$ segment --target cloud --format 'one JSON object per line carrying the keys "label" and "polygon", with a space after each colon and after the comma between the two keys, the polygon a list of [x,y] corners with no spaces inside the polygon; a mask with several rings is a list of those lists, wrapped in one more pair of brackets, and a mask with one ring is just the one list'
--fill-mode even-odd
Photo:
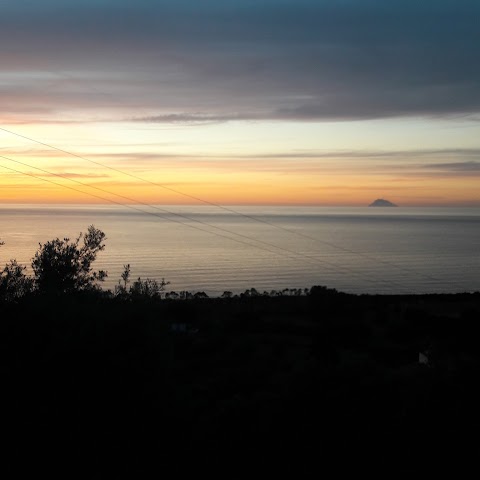
{"label": "cloud", "polygon": [[423,165],[423,168],[427,169],[436,170],[447,172],[459,173],[463,173],[467,175],[474,174],[480,174],[480,161],[469,161],[467,162],[441,163]]}
{"label": "cloud", "polygon": [[[476,156],[480,156],[480,148],[450,148],[446,149],[428,149],[406,150],[333,150],[327,151],[323,150],[311,151],[302,151],[274,152],[266,154],[251,154],[247,157],[262,158],[323,158],[370,159],[378,158],[387,159],[395,159],[399,158],[406,159],[416,159],[420,157],[431,157],[435,158],[447,156],[460,156],[465,157]],[[246,155],[241,156],[246,158]]]}
{"label": "cloud", "polygon": [[89,157],[101,163],[104,159],[110,161],[128,161],[129,165],[135,165],[136,169],[149,168],[154,164],[157,168],[161,167],[166,168],[174,167],[177,172],[181,169],[210,169],[216,171],[229,171],[233,172],[260,171],[281,174],[290,174],[294,172],[302,174],[333,173],[337,175],[357,173],[371,175],[400,175],[404,177],[451,177],[468,176],[480,174],[480,162],[475,159],[480,157],[480,149],[476,148],[467,149],[457,148],[444,149],[400,150],[354,150],[280,151],[268,153],[233,154],[227,152],[223,154],[188,154],[172,152],[165,154],[132,150],[127,152],[91,153]]}
{"label": "cloud", "polygon": [[[278,151],[267,153],[261,153],[237,154],[226,151],[224,154],[187,154],[171,152],[167,153],[144,152],[140,151],[99,153],[91,154],[96,158],[105,157],[109,158],[130,159],[136,158],[140,159],[151,160],[162,158],[168,159],[173,158],[210,159],[214,160],[216,159],[223,160],[227,158],[232,159],[243,159],[247,160],[266,159],[336,159],[341,158],[354,160],[358,159],[362,160],[367,159],[409,159],[415,162],[419,158],[426,157],[436,159],[440,157],[447,158],[456,157],[468,158],[473,157],[480,157],[480,148],[448,148],[446,149],[378,150],[298,150]],[[441,163],[427,165],[446,165]]]}
{"label": "cloud", "polygon": [[[197,113],[183,113],[167,114],[133,118],[125,120],[128,121],[146,123],[165,123],[187,125],[204,125],[227,122],[229,121],[248,120],[254,119],[255,115],[235,114],[219,114]],[[258,115],[255,119],[261,119]]]}
{"label": "cloud", "polygon": [[[57,1],[44,1],[27,5],[9,0],[2,3],[3,14],[0,20],[0,70],[4,79],[0,87],[2,109],[24,114],[34,107],[41,112],[55,115],[66,110],[127,110],[130,118],[143,117],[147,121],[195,124],[232,120],[263,119],[286,120],[333,120],[415,116],[438,116],[480,113],[480,36],[477,19],[480,13],[480,3],[472,0],[439,0],[433,3],[416,1],[388,2],[377,0],[325,0],[205,1],[198,3],[183,1],[94,2],[86,1],[74,4]],[[52,75],[62,82],[52,86]],[[147,115],[138,115],[139,110],[147,111]]]}

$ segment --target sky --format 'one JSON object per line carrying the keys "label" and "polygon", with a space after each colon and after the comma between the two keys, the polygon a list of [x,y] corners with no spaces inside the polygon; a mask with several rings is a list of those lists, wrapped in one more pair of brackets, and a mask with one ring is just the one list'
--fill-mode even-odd
{"label": "sky", "polygon": [[113,201],[165,204],[199,203],[196,199],[227,205],[367,205],[377,198],[386,198],[402,206],[480,206],[480,2],[476,0],[231,0],[81,0],[0,0],[0,203],[97,203]]}

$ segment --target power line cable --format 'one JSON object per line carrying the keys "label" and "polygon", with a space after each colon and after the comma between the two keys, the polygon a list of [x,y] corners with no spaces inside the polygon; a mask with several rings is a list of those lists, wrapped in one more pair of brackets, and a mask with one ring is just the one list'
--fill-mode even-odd
{"label": "power line cable", "polygon": [[4,168],[8,170],[42,180],[49,183],[76,191],[106,201],[125,207],[133,209],[142,213],[149,214],[184,225],[247,245],[251,247],[256,247],[274,254],[282,255],[277,251],[270,249],[273,248],[288,253],[291,258],[292,255],[305,259],[328,265],[337,269],[341,269],[351,274],[357,275],[369,280],[377,283],[381,282],[391,284],[406,290],[404,286],[393,281],[380,281],[367,275],[337,264],[321,259],[293,251],[262,240],[255,239],[243,234],[210,224],[201,220],[184,215],[141,202],[139,202],[129,197],[115,193],[99,187],[91,185],[69,177],[65,175],[59,174],[1,155],[0,157],[12,162],[38,170],[46,174],[62,178],[82,186],[100,191],[109,195],[113,195],[128,201],[136,202],[148,207],[156,209],[169,215],[174,215],[221,231],[251,241],[256,242],[271,248],[267,248],[212,231],[203,229],[193,225],[170,218],[165,215],[147,211],[97,195],[46,179],[40,176],[23,172],[0,165],[0,167]]}
{"label": "power line cable", "polygon": [[[406,273],[419,275],[426,279],[437,282],[439,279],[431,275],[420,273],[414,269],[403,267],[395,263],[387,261],[365,253],[352,250],[324,240],[290,229],[269,221],[237,211],[237,210],[203,199],[155,182],[151,182],[141,177],[133,176],[142,181],[151,183],[157,186],[208,205],[214,206],[228,212],[236,214],[257,222],[262,223],[295,235],[335,249],[389,266],[391,266]],[[88,83],[88,87],[93,91],[113,99],[118,103],[118,99],[115,100],[113,94],[100,90],[90,83]],[[76,81],[75,77],[65,72],[52,71],[47,71],[54,75],[59,75],[70,80]],[[39,142],[34,139],[20,135],[23,138],[30,140],[55,149],[55,147],[44,143]],[[0,130],[3,130],[14,135],[19,135],[15,132],[10,131],[0,127]],[[106,168],[111,168],[99,162],[93,162]],[[76,155],[66,150],[59,150],[70,155]],[[125,175],[129,175],[126,171],[114,170]],[[77,155],[80,158],[87,161],[91,161],[91,159],[85,158]]]}
{"label": "power line cable", "polygon": [[89,158],[21,134],[12,131],[0,126],[0,130],[12,135],[22,138],[60,152],[83,160],[121,174],[152,185],[164,189],[191,199],[223,210],[243,217],[259,223],[263,223],[272,227],[286,232],[344,252],[354,255],[389,266],[396,268],[406,273],[419,275],[429,280],[437,282],[440,280],[430,275],[417,272],[416,270],[410,269],[365,253],[360,252],[329,242],[311,236],[282,226],[264,219],[249,215],[234,209],[218,204],[184,192],[157,182],[152,181],[131,173],[107,165],[101,162],[95,161]]}

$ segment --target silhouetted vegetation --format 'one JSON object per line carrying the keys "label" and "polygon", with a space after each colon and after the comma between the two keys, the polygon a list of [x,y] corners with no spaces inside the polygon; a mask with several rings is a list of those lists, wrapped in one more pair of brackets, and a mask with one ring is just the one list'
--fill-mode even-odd
{"label": "silhouetted vegetation", "polygon": [[480,419],[480,395],[477,383],[480,372],[480,294],[397,296],[349,295],[324,286],[261,293],[252,288],[241,294],[226,293],[214,299],[201,292],[165,292],[167,282],[139,279],[130,283],[130,265],[126,265],[115,292],[104,292],[95,285],[104,275],[92,269],[97,254],[104,246],[104,234],[91,226],[86,236],[43,243],[35,256],[36,268],[31,279],[13,259],[0,276],[0,346],[4,408],[3,436],[8,440],[7,456],[18,466],[27,460],[40,471],[64,463],[68,472],[83,473],[89,478],[110,478],[119,472],[145,473],[152,468],[159,474],[174,466],[176,474],[219,468],[220,462],[228,462],[233,476],[243,469],[248,473],[307,475],[324,472],[328,465],[340,469],[384,464],[405,471],[419,462],[431,470],[445,462],[473,459],[480,453],[475,437]]}
{"label": "silhouetted vegetation", "polygon": [[105,271],[93,271],[92,266],[99,252],[105,248],[104,240],[105,233],[91,225],[86,234],[81,233],[73,242],[68,237],[61,240],[57,238],[41,245],[32,261],[32,267],[34,274],[36,288],[41,292],[60,294],[79,292],[96,288],[96,283],[104,280],[108,276]]}
{"label": "silhouetted vegetation", "polygon": [[33,279],[29,278],[24,274],[26,267],[18,264],[16,260],[12,260],[6,264],[4,268],[0,273],[0,297],[6,301],[15,301],[27,295],[33,291],[34,283]]}

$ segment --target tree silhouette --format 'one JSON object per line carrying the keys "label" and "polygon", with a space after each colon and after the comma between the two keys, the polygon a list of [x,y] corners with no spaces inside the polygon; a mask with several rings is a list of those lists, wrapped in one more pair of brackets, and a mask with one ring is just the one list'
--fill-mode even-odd
{"label": "tree silhouette", "polygon": [[26,267],[18,264],[16,260],[11,260],[0,273],[0,298],[10,301],[18,300],[33,290],[33,280],[25,275],[24,270],[25,272]]}
{"label": "tree silhouette", "polygon": [[34,279],[36,287],[40,292],[62,294],[96,289],[96,282],[105,280],[108,273],[102,270],[93,271],[92,264],[96,259],[98,253],[105,248],[105,233],[91,225],[90,225],[86,234],[80,233],[73,242],[68,237],[61,240],[57,238],[44,244],[39,244],[40,247],[32,261],[32,267],[34,274]]}
{"label": "tree silhouette", "polygon": [[130,264],[124,264],[124,270],[121,275],[121,280],[118,281],[118,285],[116,285],[114,291],[114,295],[118,297],[126,297],[128,293],[127,288],[127,286],[130,280]]}
{"label": "tree silhouette", "polygon": [[130,264],[126,264],[128,265],[124,265],[124,270],[121,275],[121,277],[124,283],[124,289],[126,290],[127,285],[129,280],[130,274]]}

